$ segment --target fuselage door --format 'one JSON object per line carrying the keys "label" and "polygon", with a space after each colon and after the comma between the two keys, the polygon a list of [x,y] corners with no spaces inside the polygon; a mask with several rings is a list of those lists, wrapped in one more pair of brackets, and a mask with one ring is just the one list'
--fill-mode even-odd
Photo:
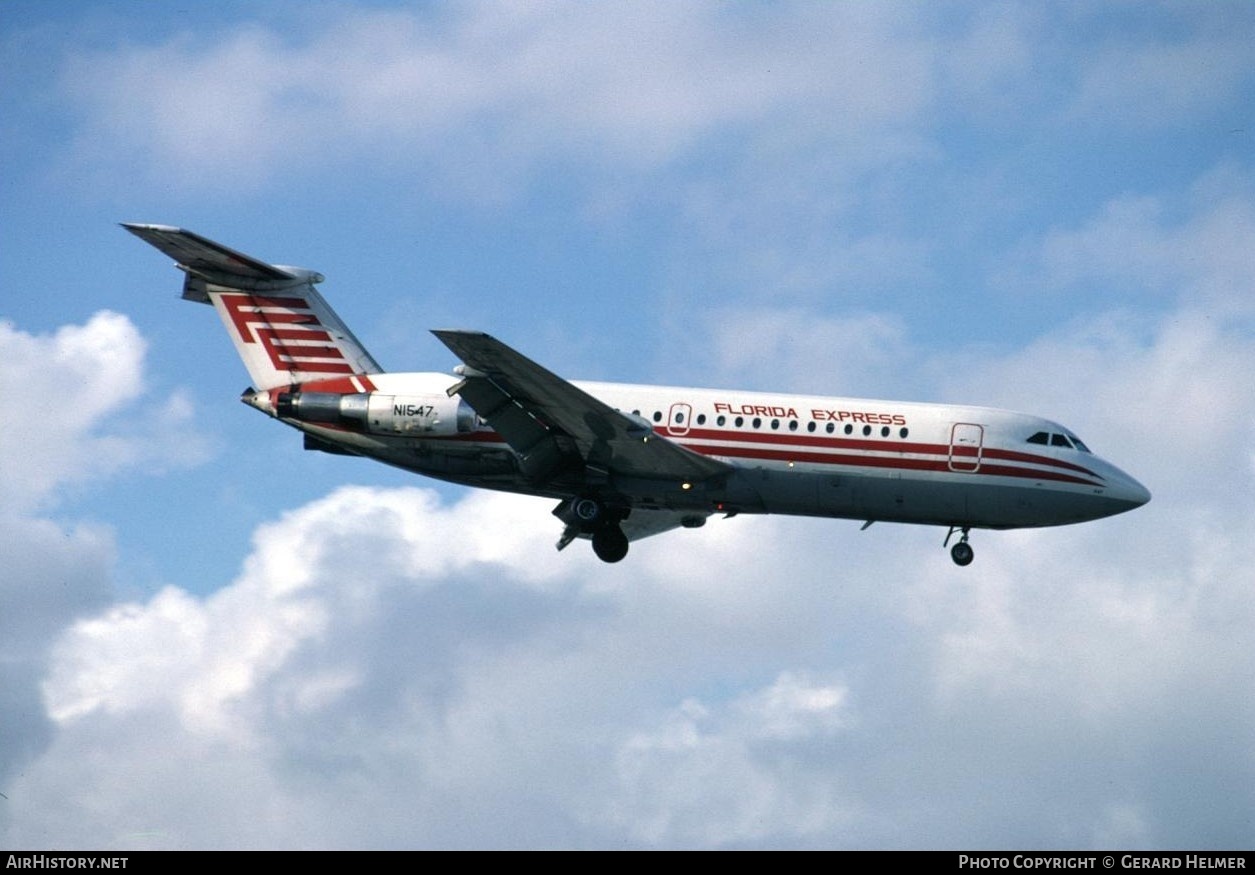
{"label": "fuselage door", "polygon": [[968,423],[955,423],[952,427],[948,464],[951,471],[970,473],[978,471],[980,467],[983,443],[983,425]]}
{"label": "fuselage door", "polygon": [[688,433],[692,416],[692,407],[686,403],[677,403],[671,405],[668,416],[667,427],[670,434],[676,436],[681,436]]}

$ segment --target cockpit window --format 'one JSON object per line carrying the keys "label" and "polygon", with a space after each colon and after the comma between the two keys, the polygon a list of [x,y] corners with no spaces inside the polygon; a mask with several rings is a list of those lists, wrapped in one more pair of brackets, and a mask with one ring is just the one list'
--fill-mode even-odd
{"label": "cockpit window", "polygon": [[1078,438],[1070,434],[1048,433],[1043,431],[1035,433],[1030,437],[1026,439],[1028,443],[1066,448],[1075,448],[1082,452],[1091,453],[1090,449]]}

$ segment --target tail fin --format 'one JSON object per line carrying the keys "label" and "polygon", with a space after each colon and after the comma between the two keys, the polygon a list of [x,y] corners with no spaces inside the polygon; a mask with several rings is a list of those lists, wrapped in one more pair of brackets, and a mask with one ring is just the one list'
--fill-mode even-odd
{"label": "tail fin", "polygon": [[314,271],[262,262],[183,229],[169,226],[123,223],[123,227],[176,260],[178,267],[186,273],[182,298],[215,306],[258,390],[311,381],[383,371],[313,286],[325,278]]}

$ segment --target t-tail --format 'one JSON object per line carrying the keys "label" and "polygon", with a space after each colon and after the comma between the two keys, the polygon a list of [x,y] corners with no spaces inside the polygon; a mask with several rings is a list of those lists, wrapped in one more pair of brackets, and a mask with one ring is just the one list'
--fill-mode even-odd
{"label": "t-tail", "polygon": [[315,271],[263,262],[181,228],[162,225],[123,223],[123,227],[175,260],[185,276],[182,298],[215,306],[257,389],[266,390],[289,385],[382,372],[380,367],[314,287],[325,278]]}

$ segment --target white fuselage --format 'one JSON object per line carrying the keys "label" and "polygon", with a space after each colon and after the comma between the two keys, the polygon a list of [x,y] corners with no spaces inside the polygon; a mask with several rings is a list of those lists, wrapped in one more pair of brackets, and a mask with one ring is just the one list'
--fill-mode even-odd
{"label": "white fuselage", "polygon": [[[993,408],[629,384],[574,382],[576,386],[614,408],[640,418],[660,436],[733,466],[733,474],[712,483],[627,482],[619,484],[641,507],[711,513],[777,513],[999,529],[1060,525],[1097,519],[1137,507],[1149,500],[1149,492],[1136,480],[1088,450],[1070,431],[1047,419]],[[284,419],[323,443],[423,474],[470,485],[542,495],[564,495],[560,480],[537,486],[522,474],[503,439],[481,422],[459,433],[363,433],[332,425]],[[456,379],[440,373],[379,373],[357,388],[399,398],[444,397]],[[274,404],[262,395],[249,403],[275,416]]]}
{"label": "white fuselage", "polygon": [[364,456],[422,474],[469,485],[557,498],[553,513],[565,524],[557,548],[587,537],[599,559],[614,563],[626,557],[630,541],[677,528],[700,527],[711,514],[776,513],[945,525],[962,534],[950,553],[959,566],[973,561],[967,530],[1061,525],[1100,518],[1138,507],[1151,497],[1140,483],[1093,454],[1076,436],[1051,421],[997,409],[754,392],[604,383],[572,383],[483,331],[438,328],[431,333],[461,361],[454,373],[386,373],[314,287],[324,279],[315,271],[267,263],[173,225],[125,223],[125,229],[174,259],[185,275],[182,298],[214,307],[256,387],[243,394],[244,402],[304,432],[307,449]]}

